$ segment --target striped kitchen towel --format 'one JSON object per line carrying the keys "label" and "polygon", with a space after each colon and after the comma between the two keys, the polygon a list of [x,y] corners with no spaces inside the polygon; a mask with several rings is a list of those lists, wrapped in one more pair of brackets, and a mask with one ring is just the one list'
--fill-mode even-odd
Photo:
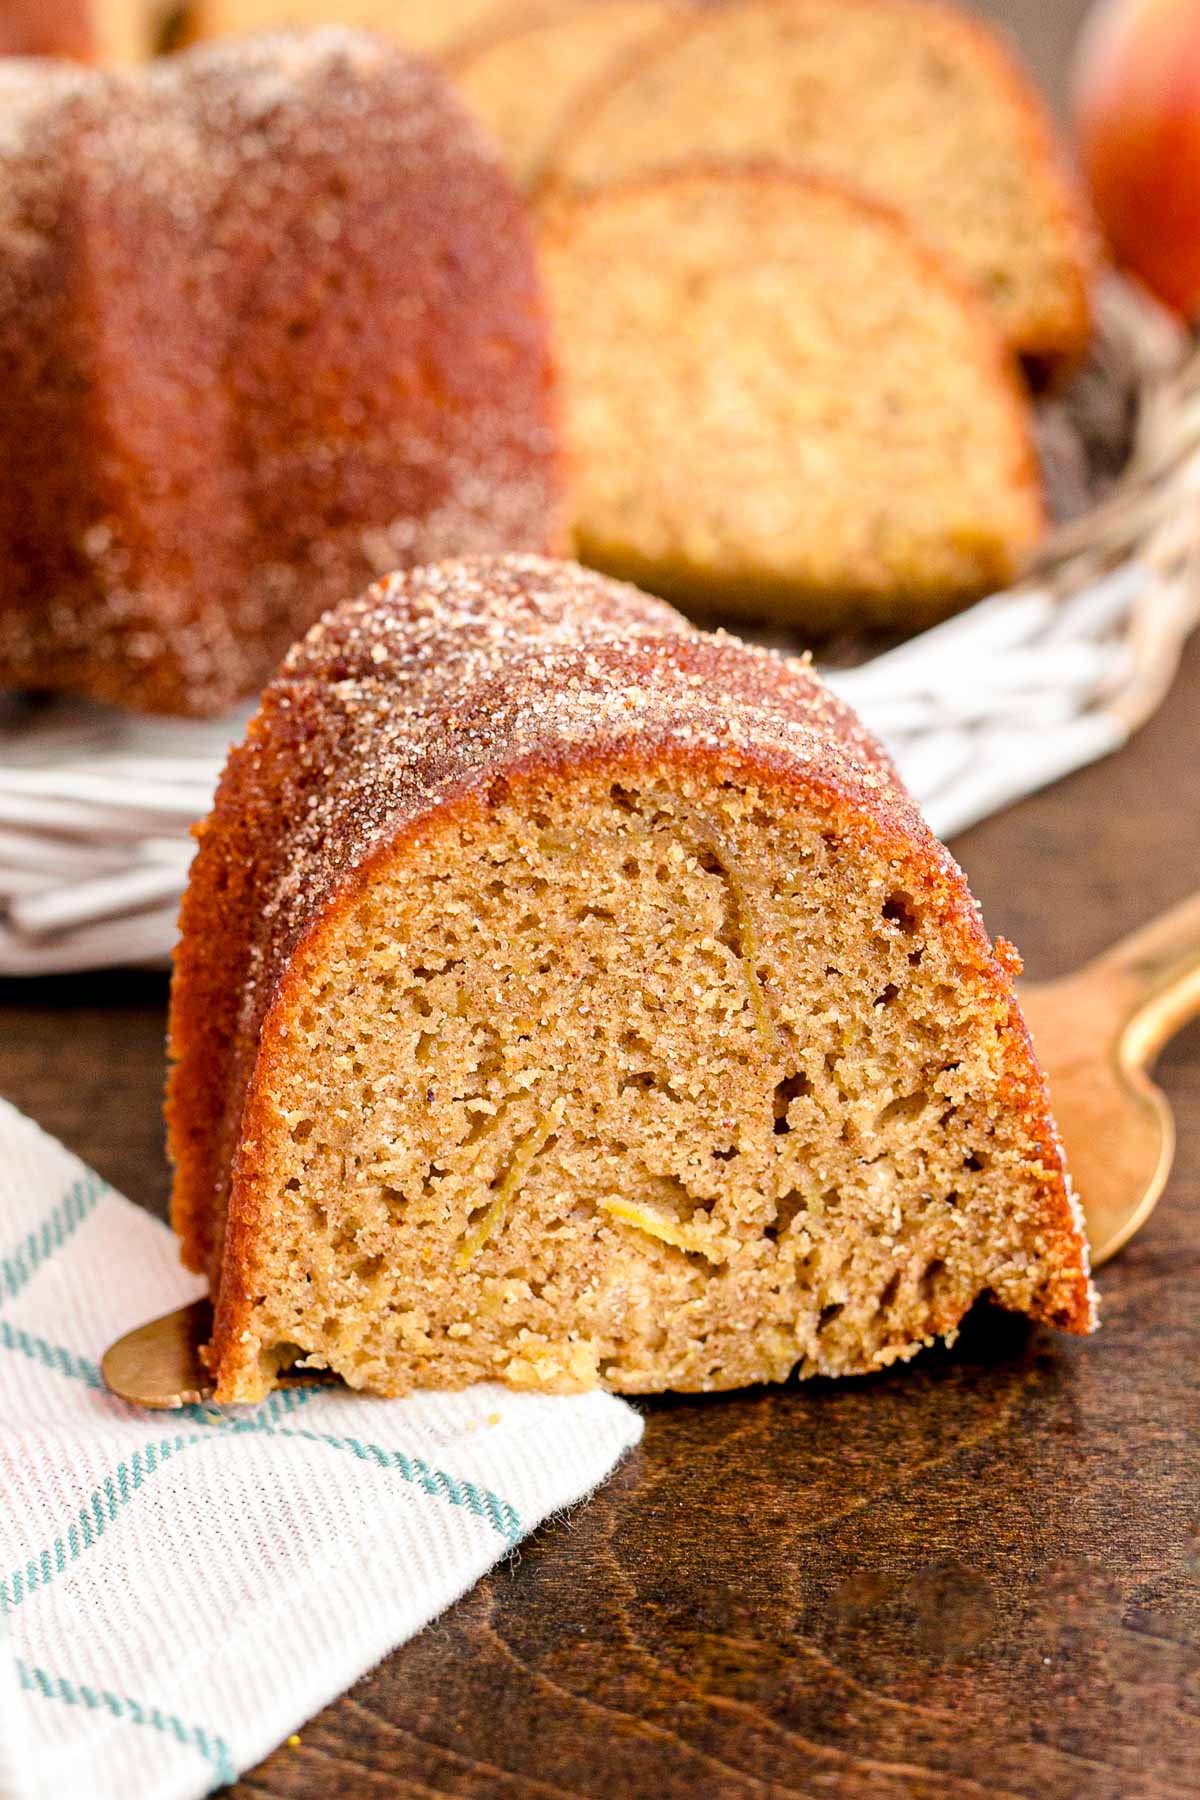
{"label": "striped kitchen towel", "polygon": [[393,1647],[421,1629],[547,1516],[587,1495],[639,1439],[642,1421],[628,1404],[603,1394],[564,1398],[514,1394],[493,1386],[386,1402],[317,1387],[280,1392],[258,1408],[138,1412],[105,1390],[97,1363],[108,1343],[133,1325],[195,1297],[201,1285],[179,1267],[173,1236],[13,1109],[0,1101],[0,1800],[181,1800],[213,1790],[253,1764]]}

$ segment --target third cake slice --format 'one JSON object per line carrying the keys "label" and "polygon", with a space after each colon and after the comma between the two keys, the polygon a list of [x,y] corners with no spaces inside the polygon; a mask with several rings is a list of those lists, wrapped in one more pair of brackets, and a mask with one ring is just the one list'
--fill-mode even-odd
{"label": "third cake slice", "polygon": [[976,279],[1016,350],[1043,362],[1070,361],[1083,351],[1089,332],[1090,241],[1040,100],[1004,47],[981,23],[952,7],[922,0],[746,0],[741,4],[705,7],[637,50],[619,71],[600,74],[589,99],[580,103],[547,161],[552,187],[592,187],[701,156],[720,160],[769,157],[844,179],[895,208]]}

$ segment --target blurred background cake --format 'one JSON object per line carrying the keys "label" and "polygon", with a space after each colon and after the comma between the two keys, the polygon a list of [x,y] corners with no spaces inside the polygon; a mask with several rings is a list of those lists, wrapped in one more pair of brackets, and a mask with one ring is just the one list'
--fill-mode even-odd
{"label": "blurred background cake", "polygon": [[[845,628],[915,629],[1021,574],[1050,515],[1035,458],[1035,395],[1067,384],[1091,341],[1097,240],[1045,107],[999,36],[963,9],[934,0],[232,0],[188,0],[168,14],[145,0],[95,0],[28,16],[25,47],[150,66],[129,74],[10,73],[7,154],[15,224],[0,249],[0,368],[14,397],[1,482],[0,684],[75,687],[132,705],[210,712],[262,684],[294,630],[382,568],[483,550],[564,548],[710,615],[725,608],[818,639]],[[261,27],[316,27],[330,14],[372,31],[335,56],[326,36],[258,39]],[[31,256],[20,219],[35,164],[45,242]],[[555,440],[552,357],[560,367],[568,494]],[[268,179],[256,108],[273,106]],[[539,249],[551,307],[544,329],[532,243]],[[68,474],[59,447],[70,434],[85,450]],[[73,372],[57,384],[48,377],[50,345]],[[77,298],[49,298],[60,262]],[[33,156],[32,137],[47,131],[58,147]]]}
{"label": "blurred background cake", "polygon": [[972,289],[895,215],[826,178],[801,175],[780,164],[656,170],[564,199],[545,213],[543,246],[576,461],[574,512],[579,549],[588,562],[713,611],[771,615],[819,632],[852,622],[913,624],[1010,580],[1042,533],[1044,514],[1026,403],[996,320]]}
{"label": "blurred background cake", "polygon": [[551,364],[534,254],[521,203],[489,145],[438,73],[378,37],[335,30],[229,40],[123,74],[30,59],[0,61],[0,686],[68,689],[147,710],[210,715],[260,687],[292,640],[325,608],[378,572],[467,551],[552,550],[562,546],[561,476]]}

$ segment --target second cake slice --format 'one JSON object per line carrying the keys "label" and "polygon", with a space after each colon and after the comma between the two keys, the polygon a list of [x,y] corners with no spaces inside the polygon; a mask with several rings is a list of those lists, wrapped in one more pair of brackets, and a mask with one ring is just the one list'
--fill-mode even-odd
{"label": "second cake slice", "polygon": [[825,629],[853,620],[921,623],[1010,580],[1043,529],[1042,501],[1025,400],[997,326],[976,297],[898,218],[829,181],[760,166],[672,170],[563,200],[549,212],[543,234],[544,263],[565,377],[568,429],[576,464],[575,525],[582,559],[666,593]]}

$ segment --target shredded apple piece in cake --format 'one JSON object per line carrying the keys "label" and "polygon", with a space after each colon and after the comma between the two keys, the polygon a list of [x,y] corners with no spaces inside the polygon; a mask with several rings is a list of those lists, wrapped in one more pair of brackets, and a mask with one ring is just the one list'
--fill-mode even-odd
{"label": "shredded apple piece in cake", "polygon": [[455,1267],[461,1270],[466,1268],[492,1236],[501,1228],[509,1202],[518,1192],[536,1158],[561,1121],[566,1101],[560,1100],[540,1119],[536,1128],[520,1142],[503,1177],[494,1191],[494,1197],[477,1219],[472,1215],[472,1221],[459,1243],[455,1256]]}

